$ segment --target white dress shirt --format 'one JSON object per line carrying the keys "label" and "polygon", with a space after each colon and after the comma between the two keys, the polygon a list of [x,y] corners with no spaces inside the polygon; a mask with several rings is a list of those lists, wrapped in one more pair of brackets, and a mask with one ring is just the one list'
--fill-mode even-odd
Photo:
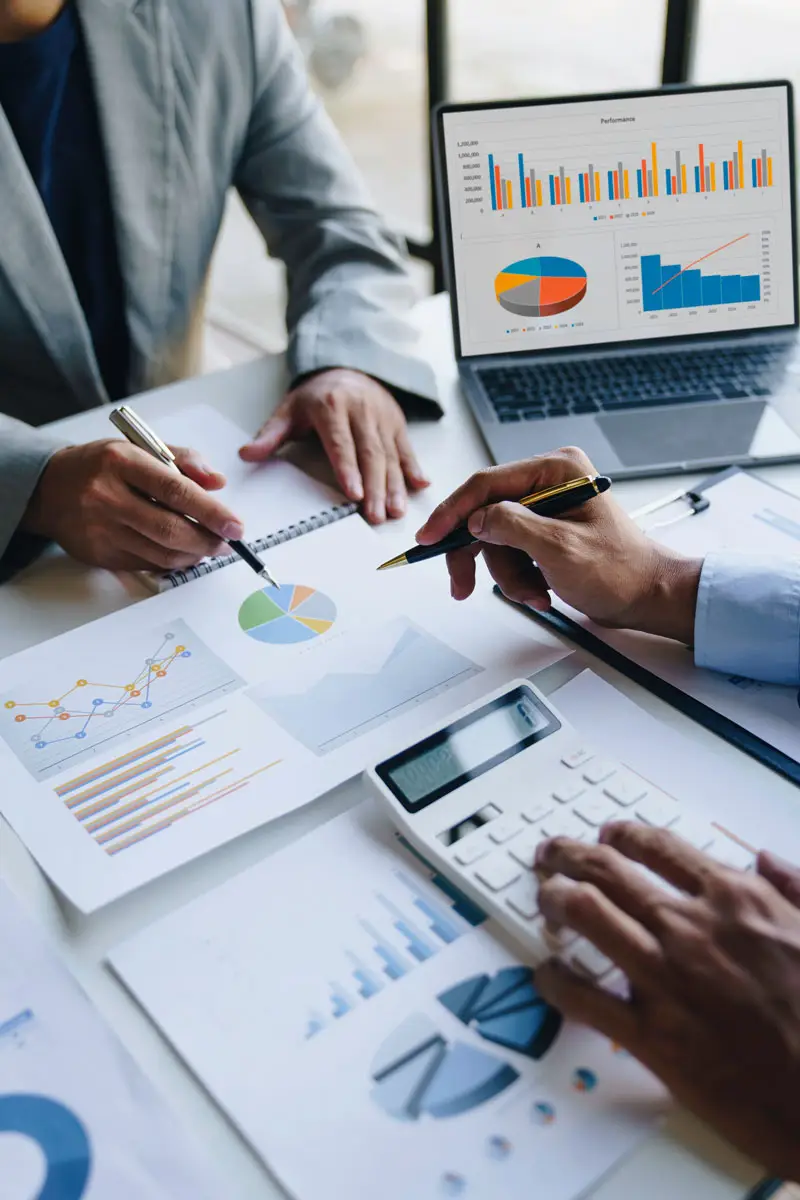
{"label": "white dress shirt", "polygon": [[707,555],[702,570],[695,617],[695,660],[697,666],[774,683],[797,686],[800,682],[800,560],[776,555],[745,555],[732,552],[720,552]]}

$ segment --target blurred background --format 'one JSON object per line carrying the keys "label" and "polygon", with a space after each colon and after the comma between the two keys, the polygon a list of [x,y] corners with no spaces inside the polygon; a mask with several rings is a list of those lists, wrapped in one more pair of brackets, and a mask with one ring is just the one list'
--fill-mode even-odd
{"label": "blurred background", "polygon": [[[428,102],[429,91],[456,101],[589,92],[656,86],[662,81],[714,82],[788,77],[800,83],[800,2],[794,0],[525,0],[284,0],[287,14],[304,53],[312,82],[368,181],[375,203],[421,258],[414,259],[414,283],[421,296],[431,292],[436,282],[429,260],[437,256],[431,217]],[[209,307],[210,368],[284,347],[282,267],[267,257],[259,237],[238,199],[232,195],[215,256]]]}

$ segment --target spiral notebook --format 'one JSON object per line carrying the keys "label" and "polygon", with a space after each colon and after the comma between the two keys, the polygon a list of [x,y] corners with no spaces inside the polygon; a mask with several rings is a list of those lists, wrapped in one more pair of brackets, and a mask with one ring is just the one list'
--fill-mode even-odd
{"label": "spiral notebook", "polygon": [[[259,555],[264,552],[354,514],[358,511],[358,505],[354,503],[345,503],[330,507],[275,532],[265,535],[247,543],[252,551]],[[206,559],[194,566],[152,577],[158,584],[157,591],[168,591],[172,588],[202,577],[215,571],[240,561],[238,555],[232,553]]]}
{"label": "spiral notebook", "polygon": [[[172,445],[190,446],[227,478],[226,488],[215,494],[244,521],[246,540],[254,552],[261,555],[278,546],[355,514],[358,506],[349,502],[335,489],[313,478],[285,460],[278,459],[256,466],[242,462],[238,454],[239,447],[248,439],[248,433],[209,406],[196,406],[159,419],[158,426],[160,436]],[[188,569],[140,576],[150,590],[164,592],[240,561],[237,555],[232,553],[206,559]]]}

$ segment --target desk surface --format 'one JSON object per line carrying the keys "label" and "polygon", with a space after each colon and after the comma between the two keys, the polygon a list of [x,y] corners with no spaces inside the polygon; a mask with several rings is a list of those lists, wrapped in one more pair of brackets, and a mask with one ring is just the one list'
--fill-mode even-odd
{"label": "desk surface", "polygon": [[[363,798],[360,781],[351,781],[303,810],[232,843],[88,918],[58,902],[23,846],[0,817],[0,874],[49,930],[88,993],[158,1088],[204,1145],[227,1182],[230,1200],[265,1200],[285,1194],[117,980],[103,966],[104,954],[120,940],[297,838]],[[700,1200],[740,1200],[757,1182],[761,1173],[680,1112],[594,1191],[595,1200],[671,1200],[684,1194]],[[436,297],[421,304],[417,313],[426,353],[438,371],[446,414],[441,422],[416,425],[412,432],[415,449],[435,480],[428,494],[414,499],[406,519],[380,530],[387,543],[387,554],[408,543],[432,505],[470,474],[488,463],[487,450],[458,392],[446,297]],[[141,598],[143,593],[125,590],[115,577],[78,566],[57,553],[0,589],[0,658]],[[283,381],[283,365],[280,359],[264,359],[222,374],[202,377],[137,399],[137,408],[158,427],[158,416],[200,403],[213,405],[243,427],[255,429],[278,401]],[[702,741],[713,737],[611,670],[597,664],[596,670],[657,716]],[[615,492],[629,509],[668,492],[677,481],[661,479],[621,483]],[[96,411],[59,423],[78,442],[109,435],[106,412]],[[800,495],[800,465],[765,469],[765,477]],[[741,770],[751,775],[754,789],[759,787],[765,770],[732,748],[716,742],[722,753],[738,755]]]}

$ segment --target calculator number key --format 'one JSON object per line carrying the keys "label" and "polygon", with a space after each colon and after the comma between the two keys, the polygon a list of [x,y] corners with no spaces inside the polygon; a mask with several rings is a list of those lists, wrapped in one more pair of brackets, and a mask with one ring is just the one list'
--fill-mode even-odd
{"label": "calculator number key", "polygon": [[507,853],[495,853],[475,870],[475,877],[489,889],[495,892],[501,891],[519,878],[522,872],[520,865]]}

